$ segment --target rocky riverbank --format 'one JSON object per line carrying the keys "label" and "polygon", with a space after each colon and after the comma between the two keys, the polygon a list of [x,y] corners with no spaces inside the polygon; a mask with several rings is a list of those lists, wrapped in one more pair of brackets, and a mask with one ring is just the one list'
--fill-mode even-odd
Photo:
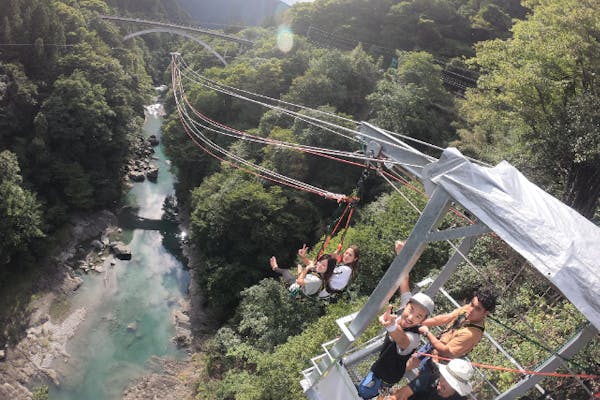
{"label": "rocky riverbank", "polygon": [[79,326],[85,318],[87,311],[85,307],[72,310],[67,314],[65,308],[65,299],[77,291],[83,282],[76,270],[81,261],[89,258],[91,241],[98,238],[112,226],[116,225],[116,216],[107,210],[92,214],[76,216],[66,228],[61,251],[50,259],[51,266],[46,267],[45,271],[52,271],[52,276],[44,277],[39,286],[48,288],[35,294],[27,308],[31,314],[19,316],[28,320],[27,335],[15,345],[6,348],[6,358],[0,365],[0,399],[23,400],[32,398],[32,394],[27,387],[34,381],[41,382],[49,380],[59,384],[58,374],[49,365],[58,357],[69,358],[65,345],[76,332]]}
{"label": "rocky riverbank", "polygon": [[[56,289],[37,294],[29,306],[31,311],[26,336],[14,346],[7,348],[5,361],[0,362],[0,399],[22,400],[31,399],[33,395],[28,388],[34,382],[52,382],[59,386],[62,378],[51,366],[58,357],[68,364],[70,357],[66,349],[67,341],[76,334],[79,326],[87,316],[87,306],[74,309],[68,308],[68,299],[79,289],[83,282],[79,275],[86,273],[102,274],[105,287],[111,285],[111,271],[115,264],[114,256],[111,252],[114,238],[118,238],[115,215],[106,211],[96,215],[74,221],[70,230],[71,246],[67,246],[52,261],[58,263],[58,275],[53,278]],[[154,372],[137,380],[123,394],[124,399],[145,399],[149,398],[172,399],[191,399],[194,395],[194,359],[194,355],[201,343],[200,337],[212,327],[207,322],[208,317],[201,309],[202,300],[192,278],[190,285],[190,298],[177,299],[177,306],[170,315],[176,332],[172,340],[181,348],[187,348],[188,356],[182,360],[174,360],[154,358],[150,361],[150,367]],[[191,310],[196,306],[200,307],[198,312]],[[59,277],[63,280],[57,285]],[[200,334],[194,337],[193,332]]]}
{"label": "rocky riverbank", "polygon": [[158,372],[143,377],[138,380],[129,388],[123,394],[122,400],[145,400],[150,399],[173,400],[186,400],[193,399],[196,381],[200,378],[196,374],[199,369],[196,365],[195,357],[191,356],[184,360],[171,360],[154,357],[149,361],[150,367]]}

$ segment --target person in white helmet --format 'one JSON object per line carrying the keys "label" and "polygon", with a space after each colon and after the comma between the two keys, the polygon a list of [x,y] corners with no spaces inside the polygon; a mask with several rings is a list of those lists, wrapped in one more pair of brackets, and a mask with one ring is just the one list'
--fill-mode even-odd
{"label": "person in white helmet", "polygon": [[458,358],[450,361],[447,365],[439,364],[437,366],[439,374],[420,376],[416,378],[408,384],[395,391],[392,395],[385,397],[385,400],[462,400],[467,399],[467,395],[472,391],[471,381],[474,371],[472,366],[468,361]]}
{"label": "person in white helmet", "polygon": [[[397,315],[392,313],[392,305],[388,306],[384,314],[379,317],[379,321],[387,331],[383,346],[377,359],[371,367],[370,371],[357,387],[358,394],[364,399],[376,397],[381,389],[389,388],[401,380],[405,372],[407,360],[419,345],[419,328],[422,321],[432,314],[434,307],[434,303],[431,298],[423,293],[411,294],[407,277],[400,283],[401,302],[399,311]],[[396,246],[397,254],[401,249],[397,241]]]}

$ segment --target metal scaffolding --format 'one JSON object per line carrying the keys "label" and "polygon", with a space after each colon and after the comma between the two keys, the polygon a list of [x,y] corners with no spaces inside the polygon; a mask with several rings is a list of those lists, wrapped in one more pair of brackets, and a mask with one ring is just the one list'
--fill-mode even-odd
{"label": "metal scaffolding", "polygon": [[[376,338],[359,350],[352,347],[356,339],[362,334],[399,287],[400,281],[411,271],[429,242],[463,239],[459,246],[452,245],[455,251],[426,291],[432,297],[440,290],[472,248],[478,237],[494,231],[480,220],[470,226],[440,230],[439,226],[450,207],[451,203],[460,203],[442,187],[426,179],[425,169],[437,160],[421,153],[392,135],[368,123],[362,123],[360,131],[363,135],[361,138],[366,145],[367,155],[380,158],[384,164],[386,159],[401,163],[400,167],[406,173],[424,182],[429,188],[429,201],[405,243],[403,249],[396,257],[360,311],[337,321],[341,332],[339,338],[323,345],[325,353],[311,360],[313,366],[303,372],[304,378],[301,383],[308,398],[316,400],[345,399],[359,399],[352,378],[351,365],[364,360],[377,353],[381,345],[381,338]],[[542,372],[553,371],[593,339],[598,331],[591,322],[545,362],[535,370]],[[494,388],[497,395],[496,400],[515,399],[535,386],[543,394],[544,390],[538,385],[543,376],[530,376],[523,379],[503,394]],[[515,366],[522,368],[493,338],[489,337],[490,341],[498,347]]]}

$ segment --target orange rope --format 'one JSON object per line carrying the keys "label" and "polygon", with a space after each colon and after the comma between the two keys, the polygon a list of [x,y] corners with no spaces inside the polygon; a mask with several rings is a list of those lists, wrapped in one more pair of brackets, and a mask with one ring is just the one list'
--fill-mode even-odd
{"label": "orange rope", "polygon": [[[522,374],[527,375],[537,375],[555,377],[578,378],[595,380],[600,378],[600,376],[591,374],[570,374],[551,372],[543,372],[528,370],[515,369],[471,362],[470,362],[473,366],[486,369],[502,371]],[[424,353],[420,352],[416,352],[416,354],[441,360],[448,361],[452,360],[451,358],[441,357],[441,356]],[[597,394],[596,397],[600,397]]]}
{"label": "orange rope", "polygon": [[[329,235],[328,235],[320,249],[317,256],[318,260],[324,252],[332,238],[334,236],[338,229],[347,212],[351,210],[351,206],[352,202],[348,202],[343,212],[339,218],[335,226]],[[352,212],[350,212],[350,217],[352,214]],[[348,220],[347,225],[349,222],[349,217]]]}

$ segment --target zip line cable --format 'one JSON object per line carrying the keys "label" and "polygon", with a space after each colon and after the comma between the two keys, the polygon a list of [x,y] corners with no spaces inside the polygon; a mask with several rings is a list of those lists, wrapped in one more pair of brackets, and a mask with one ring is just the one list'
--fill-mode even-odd
{"label": "zip line cable", "polygon": [[248,91],[243,89],[232,87],[216,81],[210,79],[194,71],[182,58],[181,60],[186,69],[188,69],[195,75],[200,78],[210,82],[214,84],[227,89],[236,91],[268,100],[278,103],[283,104],[318,113],[342,120],[350,123],[358,124],[358,122],[348,118],[332,113],[318,109],[314,109],[301,105],[279,99],[274,98],[264,95]]}
{"label": "zip line cable", "polygon": [[[188,122],[192,119],[182,105],[177,88],[184,92],[181,84],[181,80],[176,70],[176,64],[174,64],[173,71],[173,77],[174,95],[177,108],[181,121],[188,136],[198,139],[207,146],[229,158],[237,162],[227,162],[239,169],[243,164],[246,168],[240,168],[246,171],[266,179],[281,183],[287,186],[317,194],[326,198],[335,199],[339,201],[343,200],[346,196],[330,192],[294,179],[285,176],[276,172],[252,163],[232,153],[213,142],[200,132],[193,125]],[[194,142],[210,155],[222,161],[227,161],[221,157],[218,156],[194,139]]]}
{"label": "zip line cable", "polygon": [[[371,158],[364,156],[359,156],[355,153],[339,151],[340,150],[333,150],[329,149],[317,148],[313,146],[316,151],[334,153],[343,154],[349,157],[359,159],[379,162],[383,160]],[[218,124],[221,128],[225,128],[226,126],[222,124],[218,123],[211,119],[211,124],[214,123]],[[288,143],[288,145],[298,148],[303,146],[296,144]],[[400,162],[396,162],[391,160],[384,160],[387,162],[393,164],[401,164]],[[294,116],[300,116],[301,119],[306,116],[298,115],[297,113],[291,112]],[[245,100],[252,101],[254,100],[243,97],[235,96]],[[406,148],[394,143],[388,143],[398,147]],[[363,135],[363,134],[356,131],[351,131],[352,133]],[[350,138],[351,140],[360,142],[357,138]],[[202,118],[207,118],[204,114],[198,116]],[[410,165],[405,163],[402,165],[413,166],[417,165]],[[235,95],[234,94],[227,92],[224,93],[231,95]],[[258,102],[263,105],[270,106],[263,103]],[[274,142],[270,143],[276,143],[272,139],[268,139]],[[310,146],[303,145],[307,148]],[[343,137],[349,138],[347,135]],[[240,130],[235,132],[240,133]],[[264,141],[264,138],[259,139]],[[341,128],[348,129],[348,128],[341,127]],[[289,110],[283,110],[289,112]],[[279,143],[284,143],[283,141]],[[185,72],[183,75],[185,76]],[[306,121],[309,122],[311,121]],[[325,121],[320,121],[323,122]],[[242,133],[245,134],[247,133]],[[254,136],[257,137],[259,136]]]}
{"label": "zip line cable", "polygon": [[[303,114],[277,106],[246,97],[237,93],[223,89],[216,85],[210,82],[207,83],[203,77],[199,80],[195,80],[189,76],[190,75],[183,71],[183,75],[189,78],[193,82],[201,85],[205,87],[233,97],[260,105],[264,107],[278,111],[301,120],[312,125],[318,126],[320,128],[341,136],[347,139],[360,143],[360,140],[354,137],[361,134],[358,131],[344,127]],[[341,132],[330,129],[334,128],[346,131],[354,135],[350,136]],[[315,111],[314,109],[306,109],[308,110]]]}
{"label": "zip line cable", "polygon": [[[278,103],[283,104],[335,118],[348,122],[358,124],[358,122],[332,113],[289,102],[223,84],[206,77],[195,71],[188,65],[182,57],[179,57],[185,70],[181,73],[192,81],[210,89],[215,90],[221,93],[258,104],[271,109],[282,112],[287,115],[295,117],[307,123],[312,124],[353,141],[360,142],[355,136],[362,136],[377,139],[369,135],[346,127],[320,120],[316,118],[301,114],[275,105],[262,102],[243,96],[236,92],[244,93],[250,96],[254,96]],[[385,132],[391,135],[396,136],[411,142],[417,143],[438,151],[444,151],[444,148],[412,137],[407,135],[383,129]],[[323,124],[352,133],[353,136],[344,135],[339,132],[329,130]],[[490,165],[482,161],[469,157],[465,157],[469,160],[489,167]],[[392,146],[399,147],[397,143],[378,140]]]}
{"label": "zip line cable", "polygon": [[[279,144],[283,146],[289,146],[298,150],[343,162],[354,165],[364,167],[362,164],[357,163],[331,156],[325,153],[333,154],[340,151],[318,148],[313,147],[314,150],[307,150],[300,148],[302,146],[297,144],[288,143],[286,144]],[[230,131],[239,134],[246,135],[246,140],[253,140],[248,138],[248,136],[252,136],[265,143],[267,143],[264,138],[249,134],[230,128],[207,117],[204,114],[197,112],[185,97],[186,102],[189,106],[197,115],[214,126],[217,125],[221,129],[230,129]],[[372,159],[364,157],[359,157],[354,154],[356,153],[346,153],[346,156],[353,158],[357,158],[368,161],[374,161],[381,162],[381,159]],[[207,126],[194,122],[194,124],[217,133],[223,133]],[[452,212],[464,219],[472,223],[467,217],[452,208]],[[408,186],[425,196],[424,194],[404,180],[403,184]],[[395,143],[389,143],[391,144],[406,149],[406,145],[402,146]],[[369,166],[370,169],[378,170],[375,167]],[[251,101],[252,100],[242,96],[243,99]],[[269,144],[275,143],[272,138],[271,141]],[[414,149],[408,147],[409,151]],[[231,95],[230,91],[226,93]],[[182,71],[179,68],[178,71]],[[311,148],[307,146],[306,148]]]}
{"label": "zip line cable", "polygon": [[[354,136],[341,135],[351,140],[361,142],[355,136],[364,137],[376,140],[381,143],[384,143],[390,146],[398,148],[406,149],[405,145],[403,146],[397,143],[384,140],[375,137],[369,134],[361,132],[355,130],[313,117],[301,114],[294,111],[246,97],[214,86],[205,82],[206,81],[213,82],[208,78],[204,77],[191,69],[191,74],[202,81],[191,79],[194,82],[222,93],[272,109],[280,111],[284,113],[298,118],[312,124],[323,128],[323,125],[341,130],[352,134]],[[406,136],[405,138],[433,148],[440,149],[439,147]],[[306,108],[308,110],[313,111],[318,113],[318,110]],[[435,158],[425,155],[433,161]],[[181,55],[176,57],[182,59]],[[189,77],[187,73],[182,73]],[[342,133],[336,132],[337,135]]]}
{"label": "zip line cable", "polygon": [[[303,152],[318,155],[325,155],[327,154],[373,162],[381,162],[381,159],[369,157],[356,152],[345,151],[305,145],[289,142],[282,141],[251,134],[247,132],[241,131],[213,120],[193,107],[185,95],[184,101],[194,114],[214,127],[203,125],[194,121],[193,122],[202,128],[231,137],[253,142],[293,149]],[[351,163],[346,160],[334,158],[337,161]],[[385,161],[394,164],[401,164],[400,162],[390,161]],[[352,163],[351,164],[364,167],[364,164]]]}
{"label": "zip line cable", "polygon": [[[45,43],[40,44],[43,46],[62,47],[76,47],[81,45],[79,44],[65,44]],[[0,46],[36,46],[36,44],[34,43],[0,43]]]}
{"label": "zip line cable", "polygon": [[[297,150],[328,157],[340,161],[348,162],[348,160],[343,160],[323,153],[329,151],[335,154],[341,155],[340,151],[319,148],[311,146],[305,146],[293,144],[267,139],[236,130],[225,125],[212,120],[193,108],[184,93],[181,80],[181,75],[179,75],[178,85],[181,89],[182,99],[187,106],[191,108],[195,115],[201,117],[206,122],[220,129],[214,129],[201,124],[200,126],[217,133],[228,134],[222,130],[228,131],[233,134],[228,136],[243,138],[247,140],[258,141],[265,144],[276,144],[281,146],[292,148]],[[261,177],[298,189],[308,191],[322,196],[328,198],[335,198],[339,201],[346,197],[342,195],[336,195],[328,192],[300,181],[295,180],[267,169],[248,162],[242,158],[234,155],[206,138],[204,135],[192,129],[195,133],[194,137],[200,136],[203,141],[208,144],[216,150],[237,161],[253,168],[258,169],[264,173],[271,174],[271,177],[267,177],[255,171],[249,171],[234,163],[228,162],[228,163]],[[244,100],[251,101],[265,106],[271,108],[279,109],[289,115],[297,114],[295,112],[249,99],[244,96],[238,96],[231,92],[217,89],[213,86],[207,85],[202,85]],[[376,169],[383,178],[397,191],[402,194],[404,199],[408,201],[411,206],[416,209],[419,214],[421,213],[417,206],[408,199],[389,179],[390,176],[398,180],[400,179],[378,168],[371,167],[371,169]],[[481,272],[451,241],[447,240],[453,249],[477,272],[481,275]],[[189,120],[186,124],[187,128],[192,128],[188,123],[197,124],[183,108],[177,97],[176,100],[181,118],[183,113]],[[535,344],[535,341],[521,333],[517,332],[521,337]],[[407,181],[402,178],[401,179],[405,181],[400,183],[407,185]],[[580,383],[589,393],[589,391],[581,381]],[[390,133],[400,136],[402,135],[391,132]],[[383,161],[379,159],[374,159],[378,162]],[[362,164],[355,163],[353,164],[363,166]],[[312,110],[306,107],[305,110]],[[420,191],[413,187],[413,190]],[[221,158],[217,157],[221,160],[227,162]],[[544,347],[546,351],[551,351]],[[461,216],[468,219],[465,215]],[[511,283],[515,281],[516,276]],[[188,129],[185,131],[189,134]],[[210,155],[215,155],[209,152]],[[366,160],[366,157],[361,158]],[[368,160],[373,162],[373,159]],[[496,320],[493,321],[500,323]]]}

